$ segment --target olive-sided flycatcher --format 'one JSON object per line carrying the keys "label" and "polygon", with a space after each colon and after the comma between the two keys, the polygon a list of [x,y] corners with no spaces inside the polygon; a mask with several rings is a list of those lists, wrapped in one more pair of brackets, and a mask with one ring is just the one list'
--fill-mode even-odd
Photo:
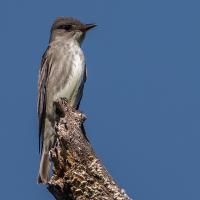
{"label": "olive-sided flycatcher", "polygon": [[41,153],[40,166],[38,178],[38,183],[47,183],[49,178],[50,164],[49,155],[49,151],[55,142],[55,133],[54,126],[56,118],[56,115],[53,103],[55,101],[59,98],[66,98],[71,105],[77,109],[79,106],[83,91],[84,84],[86,80],[86,68],[83,51],[80,46],[84,38],[86,32],[97,25],[93,24],[84,24],[77,20],[69,17],[58,17],[52,25],[49,43],[48,47],[43,55],[39,74],[38,89],[38,106],[39,128],[39,133],[41,148]]}

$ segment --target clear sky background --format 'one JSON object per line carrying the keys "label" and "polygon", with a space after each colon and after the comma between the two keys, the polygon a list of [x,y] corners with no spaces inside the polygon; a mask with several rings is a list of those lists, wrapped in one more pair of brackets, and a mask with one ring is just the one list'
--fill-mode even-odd
{"label": "clear sky background", "polygon": [[96,152],[118,184],[124,188],[130,196],[140,200],[200,200],[200,70],[200,2],[193,0],[150,0],[127,0],[123,1],[109,0],[96,1],[92,0],[76,1],[58,0],[60,1],[40,0],[29,1],[25,0],[8,0],[0,2],[0,51],[1,55],[0,68],[0,88],[1,106],[0,124],[1,143],[0,147],[1,159],[0,170],[1,174],[0,189],[0,199],[41,200],[49,200],[53,199],[44,186],[36,184],[39,162],[36,106],[38,69],[42,55],[48,43],[50,27],[56,16],[73,16],[86,23],[95,22],[99,25],[87,35],[83,45],[88,69],[88,78],[81,106],[81,110],[87,114],[88,119],[86,123],[87,133]]}

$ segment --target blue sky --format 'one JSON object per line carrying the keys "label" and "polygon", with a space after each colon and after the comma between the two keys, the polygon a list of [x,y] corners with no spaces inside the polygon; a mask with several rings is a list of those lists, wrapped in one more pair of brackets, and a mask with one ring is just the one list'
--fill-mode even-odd
{"label": "blue sky", "polygon": [[0,150],[1,154],[1,181],[0,186],[2,199],[39,199],[48,200],[53,198],[44,187],[36,184],[39,161],[36,106],[38,69],[42,54],[47,46],[51,24],[56,16],[73,16],[86,23],[95,22],[99,25],[87,35],[83,45],[88,69],[88,78],[81,106],[81,110],[87,114],[88,119],[86,123],[87,133],[96,152],[118,184],[124,188],[131,197],[135,196],[139,200],[187,200],[195,200],[200,199],[200,161],[199,157],[200,147],[199,143],[200,139],[200,54],[199,1],[172,0],[164,1],[131,0],[121,1],[107,0],[95,1],[90,0],[82,1],[46,1],[8,0],[0,3],[0,20],[1,28],[0,47],[1,57],[0,80],[1,102],[0,128],[1,138]]}

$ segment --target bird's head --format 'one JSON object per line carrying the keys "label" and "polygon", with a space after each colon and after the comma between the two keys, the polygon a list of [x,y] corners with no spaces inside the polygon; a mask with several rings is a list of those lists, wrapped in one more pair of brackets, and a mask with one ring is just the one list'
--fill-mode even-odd
{"label": "bird's head", "polygon": [[80,43],[84,38],[86,32],[96,26],[97,25],[93,23],[91,24],[84,24],[80,22],[80,21],[70,17],[58,17],[54,22],[51,29],[51,34],[50,41],[54,40],[57,37],[61,36],[67,39],[71,39],[72,38],[76,40]]}

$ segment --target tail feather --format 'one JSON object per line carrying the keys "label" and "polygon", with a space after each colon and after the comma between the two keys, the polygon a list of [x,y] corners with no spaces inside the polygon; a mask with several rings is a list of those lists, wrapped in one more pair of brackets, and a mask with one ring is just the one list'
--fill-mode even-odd
{"label": "tail feather", "polygon": [[38,177],[38,181],[37,181],[38,183],[47,184],[49,180],[50,163],[48,152],[47,152],[43,149],[41,158],[40,163],[39,173]]}

